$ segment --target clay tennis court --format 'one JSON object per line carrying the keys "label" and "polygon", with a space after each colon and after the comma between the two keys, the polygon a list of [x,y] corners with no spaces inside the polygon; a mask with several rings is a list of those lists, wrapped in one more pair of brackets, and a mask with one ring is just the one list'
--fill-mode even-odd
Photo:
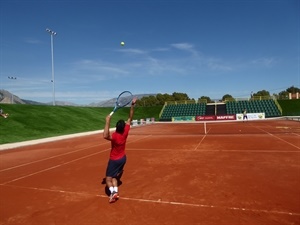
{"label": "clay tennis court", "polygon": [[262,121],[215,123],[206,123],[206,135],[202,123],[158,123],[131,128],[126,150],[128,159],[119,189],[121,199],[109,205],[103,181],[111,143],[102,138],[102,133],[39,144],[1,151],[0,176],[0,224],[67,225],[120,224],[124,225],[159,224],[169,225],[178,224],[232,225],[241,224],[261,225],[284,224],[300,224],[300,123],[295,121],[281,120],[266,120]]}

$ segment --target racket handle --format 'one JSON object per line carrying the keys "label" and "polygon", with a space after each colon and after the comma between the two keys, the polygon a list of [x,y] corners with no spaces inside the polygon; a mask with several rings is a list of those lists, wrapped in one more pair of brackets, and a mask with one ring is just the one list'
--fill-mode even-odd
{"label": "racket handle", "polygon": [[109,115],[112,116],[114,112],[113,110]]}

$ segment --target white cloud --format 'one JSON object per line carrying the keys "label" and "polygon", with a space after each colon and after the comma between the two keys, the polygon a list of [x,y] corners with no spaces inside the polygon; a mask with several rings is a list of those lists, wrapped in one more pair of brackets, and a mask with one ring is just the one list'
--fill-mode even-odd
{"label": "white cloud", "polygon": [[114,64],[102,61],[103,60],[94,60],[84,59],[74,63],[74,70],[78,72],[78,73],[95,74],[101,75],[102,74],[108,74],[106,73],[117,75],[115,74],[121,75],[125,75],[129,73],[123,68],[121,68],[117,66]]}
{"label": "white cloud", "polygon": [[171,44],[171,46],[178,49],[183,50],[189,51],[194,50],[194,46],[192,44],[186,43],[174,43],[176,44]]}
{"label": "white cloud", "polygon": [[26,38],[23,40],[27,43],[32,44],[39,44],[43,43],[43,42],[37,39],[31,38]]}
{"label": "white cloud", "polygon": [[226,62],[222,61],[224,60],[218,59],[209,58],[208,60],[207,58],[205,63],[210,69],[214,70],[225,71],[232,71],[234,67]]}
{"label": "white cloud", "polygon": [[169,48],[156,48],[151,51],[155,52],[166,52],[170,50]]}
{"label": "white cloud", "polygon": [[171,44],[171,46],[179,50],[186,51],[190,53],[194,56],[198,57],[198,55],[199,55],[197,50],[195,49],[194,45],[193,45],[189,43],[174,43],[176,44]]}
{"label": "white cloud", "polygon": [[264,57],[265,58],[260,58],[252,60],[251,63],[252,64],[260,66],[270,67],[277,63],[277,60],[276,59],[272,57],[268,58]]}
{"label": "white cloud", "polygon": [[115,51],[120,52],[132,54],[147,54],[147,51],[142,50],[138,49],[128,48],[124,48],[122,49],[118,49]]}

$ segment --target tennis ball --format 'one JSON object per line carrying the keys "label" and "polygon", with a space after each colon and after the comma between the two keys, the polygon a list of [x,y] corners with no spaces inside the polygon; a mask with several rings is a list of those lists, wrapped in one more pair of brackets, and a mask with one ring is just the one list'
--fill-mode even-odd
{"label": "tennis ball", "polygon": [[124,46],[125,44],[126,43],[122,41],[121,44],[121,46]]}

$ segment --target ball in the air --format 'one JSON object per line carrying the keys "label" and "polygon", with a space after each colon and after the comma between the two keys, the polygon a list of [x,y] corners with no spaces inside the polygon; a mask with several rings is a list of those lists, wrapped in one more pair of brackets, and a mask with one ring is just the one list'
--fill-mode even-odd
{"label": "ball in the air", "polygon": [[125,44],[126,43],[122,41],[120,44],[122,45],[120,46],[124,46]]}

